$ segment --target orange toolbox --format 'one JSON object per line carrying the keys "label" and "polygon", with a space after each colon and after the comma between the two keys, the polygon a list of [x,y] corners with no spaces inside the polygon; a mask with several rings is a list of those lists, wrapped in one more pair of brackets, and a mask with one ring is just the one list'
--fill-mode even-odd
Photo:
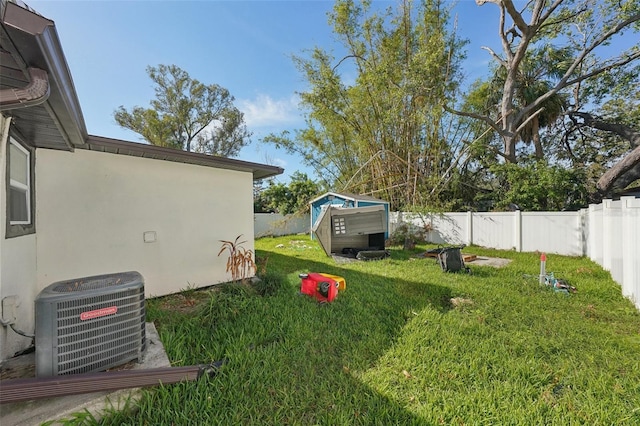
{"label": "orange toolbox", "polygon": [[344,290],[346,287],[346,282],[344,278],[330,274],[320,273],[312,273],[300,274],[301,282],[301,293],[314,297],[320,302],[332,302],[337,296],[339,290]]}

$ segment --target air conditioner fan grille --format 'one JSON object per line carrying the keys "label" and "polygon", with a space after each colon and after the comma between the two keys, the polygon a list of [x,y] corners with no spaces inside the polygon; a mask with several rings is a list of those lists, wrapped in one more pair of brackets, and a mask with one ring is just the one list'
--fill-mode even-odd
{"label": "air conditioner fan grille", "polygon": [[128,272],[115,275],[111,274],[92,277],[91,278],[71,280],[59,283],[50,288],[49,291],[57,293],[65,293],[82,291],[102,289],[114,286],[125,285],[135,281],[139,278],[139,274],[134,272]]}

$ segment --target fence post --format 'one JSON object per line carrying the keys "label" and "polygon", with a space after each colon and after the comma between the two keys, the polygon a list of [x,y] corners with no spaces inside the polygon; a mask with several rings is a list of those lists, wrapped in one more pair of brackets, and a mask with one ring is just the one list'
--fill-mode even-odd
{"label": "fence post", "polygon": [[516,210],[512,213],[514,213],[514,247],[516,252],[522,252],[522,216],[520,210]]}
{"label": "fence post", "polygon": [[639,221],[640,217],[640,200],[633,197],[621,197],[622,221],[622,253],[623,257],[622,264],[622,290],[624,295],[631,298],[637,307],[640,308],[640,229]]}
{"label": "fence post", "polygon": [[580,244],[580,251],[582,256],[588,256],[589,252],[588,244],[589,238],[590,227],[589,220],[589,210],[584,208],[579,210],[578,219],[578,226],[579,234],[578,236]]}
{"label": "fence post", "polygon": [[612,199],[604,199],[602,202],[602,267],[611,273],[612,267],[612,244],[613,240],[612,231],[613,226],[612,225],[613,214],[612,209]]}
{"label": "fence post", "polygon": [[589,248],[589,255],[590,259],[602,266],[603,256],[603,205],[589,204],[589,242],[588,246]]}
{"label": "fence post", "polygon": [[467,211],[467,228],[466,245],[470,246],[471,245],[473,244],[473,212],[471,211]]}

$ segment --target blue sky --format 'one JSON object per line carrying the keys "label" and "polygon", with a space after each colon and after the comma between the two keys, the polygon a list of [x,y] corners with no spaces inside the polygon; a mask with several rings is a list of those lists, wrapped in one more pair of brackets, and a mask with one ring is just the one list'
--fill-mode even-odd
{"label": "blue sky", "polygon": [[[27,4],[44,16],[54,21],[72,74],[89,133],[102,136],[137,142],[143,141],[139,135],[118,126],[113,118],[113,111],[121,105],[128,109],[134,106],[147,107],[154,95],[152,82],[145,71],[148,65],[175,64],[206,85],[215,83],[227,88],[236,100],[236,105],[245,115],[245,121],[253,134],[251,145],[243,149],[238,158],[243,160],[276,165],[285,168],[285,174],[278,179],[284,183],[295,170],[307,171],[296,158],[258,141],[265,135],[303,127],[303,115],[297,105],[296,93],[305,90],[306,85],[290,58],[316,46],[338,49],[327,21],[327,14],[333,6],[332,0],[280,1],[31,1],[26,0]],[[499,49],[497,34],[498,10],[492,3],[479,7],[471,0],[461,0],[454,4],[453,12],[457,17],[461,36],[470,39],[464,69],[470,80],[486,73],[489,56],[480,46],[487,45]],[[396,6],[397,1],[374,1],[376,7]]]}

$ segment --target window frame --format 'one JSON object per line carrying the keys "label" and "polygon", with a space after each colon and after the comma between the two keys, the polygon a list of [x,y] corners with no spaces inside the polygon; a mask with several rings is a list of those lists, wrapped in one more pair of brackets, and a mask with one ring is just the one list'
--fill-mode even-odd
{"label": "window frame", "polygon": [[[12,133],[7,139],[6,154],[6,186],[5,190],[6,196],[6,229],[5,238],[11,238],[35,233],[35,149],[22,141],[18,136]],[[16,148],[26,155],[27,181],[27,185],[11,178],[11,161],[15,161],[11,155],[12,146]],[[12,190],[18,190],[26,193],[27,220],[11,220],[11,201],[10,194]]]}

